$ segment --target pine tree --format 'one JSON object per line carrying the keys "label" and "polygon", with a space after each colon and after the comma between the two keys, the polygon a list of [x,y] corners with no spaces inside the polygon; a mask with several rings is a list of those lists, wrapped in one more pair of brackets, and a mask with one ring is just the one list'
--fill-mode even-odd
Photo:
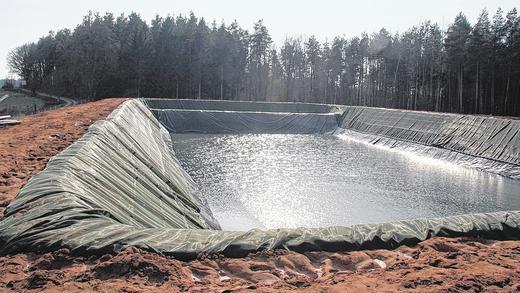
{"label": "pine tree", "polygon": [[272,40],[268,32],[267,27],[263,24],[263,20],[260,20],[254,24],[254,32],[251,34],[250,39],[249,60],[248,69],[251,81],[251,90],[250,97],[252,98],[264,100],[266,99],[269,63],[267,59],[269,48],[272,42]]}
{"label": "pine tree", "polygon": [[[505,110],[504,114],[511,115],[519,112],[520,92],[520,17],[518,17],[516,8],[508,13],[506,17],[505,30],[505,45],[504,56],[506,59],[506,77],[505,94],[503,108]],[[512,102],[516,96],[516,103]]]}
{"label": "pine tree", "polygon": [[515,8],[504,17],[499,9],[491,21],[484,10],[472,28],[463,14],[459,14],[446,32],[441,31],[438,25],[427,21],[400,34],[392,35],[384,29],[371,35],[365,34],[348,39],[337,37],[331,42],[320,43],[315,36],[305,39],[289,37],[279,50],[273,45],[266,26],[260,21],[256,23],[251,34],[234,22],[230,25],[212,23],[209,27],[203,18],[199,19],[192,13],[188,16],[156,16],[148,25],[138,14],[122,15],[116,18],[111,13],[103,16],[90,12],[74,30],[65,29],[42,37],[36,42],[23,45],[11,52],[8,59],[10,70],[24,78],[29,89],[61,95],[94,99],[110,96],[139,96],[173,98],[206,98],[307,101],[439,111],[520,115],[520,21]]}
{"label": "pine tree", "polygon": [[[448,76],[449,81],[448,86],[448,92],[449,98],[455,97],[452,93],[456,93],[458,102],[456,108],[460,112],[464,112],[464,75],[467,52],[467,45],[471,30],[471,26],[465,16],[461,13],[455,18],[455,22],[449,27],[445,41],[447,63],[450,73],[456,75],[456,79],[454,83],[452,77]],[[455,89],[449,84],[455,83]]]}
{"label": "pine tree", "polygon": [[487,70],[489,60],[491,56],[491,35],[489,18],[486,9],[480,15],[477,22],[473,28],[468,46],[468,60],[471,65],[475,77],[474,102],[474,112],[483,112],[484,108],[484,101],[483,83],[486,77],[483,75]]}
{"label": "pine tree", "polygon": [[493,114],[497,113],[498,100],[498,96],[497,85],[501,68],[501,61],[504,48],[505,31],[504,28],[505,21],[503,17],[503,11],[499,8],[493,18],[493,22],[491,28],[492,37],[491,42],[492,49],[491,56],[491,82],[490,105],[490,109],[489,113]]}
{"label": "pine tree", "polygon": [[308,70],[310,75],[309,78],[309,95],[314,101],[318,96],[318,90],[317,90],[320,68],[319,70],[321,55],[321,47],[315,36],[311,36],[305,44],[305,52],[308,62],[308,66],[309,66]]}

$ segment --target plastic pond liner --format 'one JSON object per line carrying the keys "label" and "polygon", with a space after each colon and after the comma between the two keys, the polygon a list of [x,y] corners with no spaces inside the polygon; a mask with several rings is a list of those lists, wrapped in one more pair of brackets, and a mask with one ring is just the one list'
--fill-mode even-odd
{"label": "plastic pond liner", "polygon": [[488,117],[319,104],[186,100],[134,99],[124,103],[107,118],[92,125],[84,136],[50,161],[44,170],[32,178],[8,207],[0,224],[0,253],[41,252],[66,247],[76,254],[114,253],[129,246],[159,252],[182,259],[192,259],[200,253],[220,253],[233,258],[260,250],[282,248],[303,252],[311,250],[342,251],[377,248],[393,248],[403,244],[413,244],[434,236],[474,236],[498,239],[520,239],[520,121]]}

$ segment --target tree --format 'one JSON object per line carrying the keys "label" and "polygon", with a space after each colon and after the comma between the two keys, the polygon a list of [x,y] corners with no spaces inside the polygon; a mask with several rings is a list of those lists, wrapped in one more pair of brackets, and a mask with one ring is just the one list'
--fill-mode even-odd
{"label": "tree", "polygon": [[77,56],[69,66],[73,66],[78,69],[77,74],[81,74],[81,91],[85,94],[87,99],[95,99],[101,96],[106,96],[110,95],[113,77],[117,74],[115,71],[117,58],[118,44],[111,26],[112,16],[108,13],[104,18],[97,14],[89,13],[75,30],[72,36],[71,45]]}
{"label": "tree", "polygon": [[491,44],[492,51],[491,52],[491,90],[490,97],[491,95],[490,106],[490,113],[493,114],[497,112],[497,74],[500,70],[501,62],[504,46],[505,33],[504,26],[505,21],[503,17],[503,11],[499,8],[493,18],[493,22],[491,26],[491,31],[492,35]]}
{"label": "tree", "polygon": [[320,69],[321,57],[321,47],[315,36],[311,36],[305,44],[305,51],[306,57],[308,61],[308,69],[310,82],[309,89],[309,95],[312,99],[316,99],[318,96],[318,82]]}
{"label": "tree", "polygon": [[282,76],[285,86],[285,91],[284,96],[286,100],[291,101],[295,101],[299,95],[298,89],[300,88],[297,84],[297,82],[302,80],[303,76],[302,67],[304,67],[304,50],[300,39],[289,39],[288,37],[285,41],[280,51],[280,60]]}
{"label": "tree", "polygon": [[152,50],[152,39],[150,30],[147,24],[142,20],[138,14],[132,13],[127,17],[123,15],[117,18],[115,25],[115,36],[120,45],[118,55],[119,55],[118,70],[118,82],[121,86],[121,91],[127,91],[128,95],[140,97],[146,73],[149,68],[149,63]]}
{"label": "tree", "polygon": [[[513,113],[518,113],[519,108],[520,92],[519,84],[520,78],[520,17],[518,17],[516,7],[507,14],[504,31],[505,31],[505,41],[504,56],[506,59],[506,77],[505,94],[503,108],[505,110],[504,114],[509,115],[513,115]],[[514,97],[516,97],[516,103],[512,102]]]}
{"label": "tree", "polygon": [[20,76],[26,81],[28,87],[32,90],[34,95],[41,86],[41,76],[39,71],[38,62],[38,58],[36,55],[36,45],[33,43],[28,43],[17,48],[11,51],[8,56],[8,66],[11,72]]}
{"label": "tree", "polygon": [[214,33],[214,38],[212,41],[211,53],[212,65],[213,70],[216,70],[215,75],[219,77],[217,80],[218,82],[218,95],[220,99],[224,99],[225,95],[229,90],[228,88],[231,81],[230,74],[233,69],[231,61],[232,57],[229,53],[232,49],[233,41],[233,37],[230,32],[226,28],[223,22],[218,29]]}
{"label": "tree", "polygon": [[248,61],[248,71],[250,75],[251,87],[250,98],[260,99],[265,100],[266,98],[269,63],[267,59],[269,48],[272,42],[272,40],[265,25],[263,24],[263,20],[260,20],[254,24],[254,31],[250,38],[250,45]]}
{"label": "tree", "polygon": [[490,24],[487,11],[485,9],[479,17],[477,22],[473,28],[468,46],[468,51],[472,53],[469,55],[468,60],[474,72],[475,79],[474,108],[473,108],[475,112],[483,112],[484,104],[483,98],[484,96],[482,83],[484,82],[484,78],[483,74],[487,68],[489,60],[491,56],[491,37]]}
{"label": "tree", "polygon": [[203,98],[305,101],[437,111],[515,115],[520,115],[520,20],[515,8],[505,15],[499,9],[490,22],[487,12],[483,10],[473,28],[463,14],[459,14],[446,31],[442,31],[437,24],[426,21],[399,34],[392,34],[384,28],[370,35],[365,33],[351,38],[337,37],[322,43],[314,36],[307,38],[287,38],[280,48],[274,47],[267,28],[261,20],[255,23],[252,33],[240,27],[236,21],[229,25],[212,23],[208,25],[203,18],[197,18],[194,14],[162,17],[156,16],[149,24],[136,13],[118,16],[89,13],[74,30],[65,29],[50,33],[35,42],[23,45],[9,53],[8,62],[11,71],[26,79],[28,89],[60,95],[96,99],[108,96],[138,96],[172,98]]}
{"label": "tree", "polygon": [[471,30],[471,26],[465,16],[461,13],[455,18],[455,22],[449,27],[445,42],[447,63],[450,73],[456,75],[455,88],[451,87],[452,81],[451,75],[449,78],[448,90],[450,98],[453,97],[452,92],[457,94],[458,102],[456,109],[460,112],[464,112],[464,66],[466,61],[467,51],[467,45]]}

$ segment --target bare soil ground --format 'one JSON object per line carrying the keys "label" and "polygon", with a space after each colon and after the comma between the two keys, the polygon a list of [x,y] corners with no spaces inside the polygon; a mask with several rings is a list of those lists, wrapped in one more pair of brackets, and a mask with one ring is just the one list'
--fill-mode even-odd
{"label": "bare soil ground", "polygon": [[[189,262],[183,262],[161,255],[130,248],[117,254],[90,258],[74,256],[66,249],[44,254],[19,254],[0,257],[0,291],[27,291],[72,292],[76,291],[137,292],[179,291],[212,292],[254,291],[269,292],[299,291],[308,292],[374,292],[397,291],[442,292],[520,292],[520,241],[497,241],[469,238],[433,238],[413,247],[404,246],[394,250],[378,250],[343,253],[311,252],[302,254],[284,251],[273,251],[254,254],[241,259],[211,257]],[[124,99],[109,99],[60,109],[23,118],[21,125],[0,128],[0,213],[6,207],[29,178],[44,168],[47,161],[82,135],[90,124],[107,116]]]}
{"label": "bare soil ground", "polygon": [[21,187],[34,175],[43,169],[50,158],[57,154],[83,135],[91,124],[96,121],[104,118],[114,110],[124,99],[107,99],[96,102],[54,110],[20,118],[21,124],[19,125],[0,128],[0,218],[5,208],[16,195]]}

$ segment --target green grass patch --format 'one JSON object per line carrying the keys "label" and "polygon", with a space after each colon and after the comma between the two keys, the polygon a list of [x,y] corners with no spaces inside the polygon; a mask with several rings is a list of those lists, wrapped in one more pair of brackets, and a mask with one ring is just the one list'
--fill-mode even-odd
{"label": "green grass patch", "polygon": [[[57,104],[56,100],[37,97],[33,97],[24,93],[13,92],[0,89],[0,113],[5,114],[17,115],[18,114],[28,114],[38,112],[49,106]],[[7,98],[3,99],[1,98],[7,95]]]}

